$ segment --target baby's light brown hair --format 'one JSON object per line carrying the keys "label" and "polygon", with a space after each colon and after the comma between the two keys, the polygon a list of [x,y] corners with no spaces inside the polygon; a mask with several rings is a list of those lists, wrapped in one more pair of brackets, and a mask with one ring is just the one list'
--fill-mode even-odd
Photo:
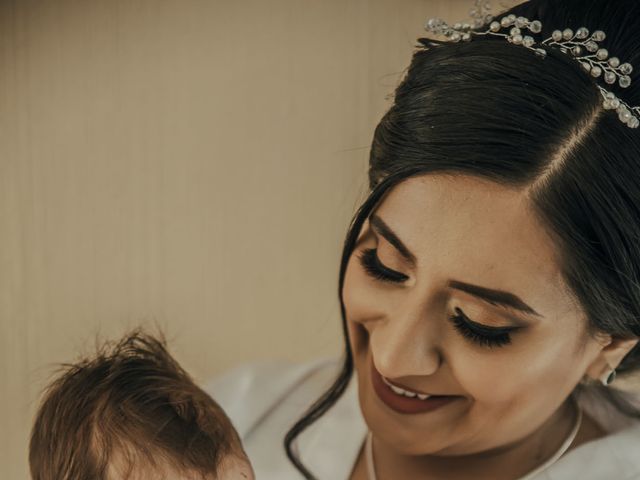
{"label": "baby's light brown hair", "polygon": [[95,356],[63,367],[63,372],[47,388],[32,429],[29,451],[30,470],[33,480],[103,480],[115,478],[141,478],[143,471],[150,478],[162,478],[162,472],[168,468],[176,472],[187,473],[190,479],[216,479],[223,459],[230,456],[242,459],[246,458],[239,438],[228,417],[212,398],[199,388],[168,352],[164,338],[158,339],[137,329],[117,343],[104,344]]}

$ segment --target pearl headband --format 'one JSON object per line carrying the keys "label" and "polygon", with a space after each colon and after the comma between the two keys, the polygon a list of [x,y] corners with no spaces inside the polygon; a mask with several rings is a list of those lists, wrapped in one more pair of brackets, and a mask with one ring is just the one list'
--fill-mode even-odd
{"label": "pearl headband", "polygon": [[[490,13],[489,1],[475,0],[475,7],[471,9],[470,14],[474,19],[473,26],[468,23],[457,23],[450,27],[442,18],[429,18],[425,25],[425,29],[430,32],[443,35],[453,42],[470,41],[473,36],[488,35],[503,37],[512,44],[519,45],[532,50],[537,56],[544,58],[548,52],[540,46],[550,46],[558,49],[580,63],[585,72],[596,78],[602,77],[606,84],[617,84],[622,88],[628,88],[631,84],[632,64],[622,63],[616,56],[609,56],[609,52],[597,44],[606,38],[604,31],[598,30],[591,33],[583,26],[574,31],[569,28],[553,31],[551,36],[537,43],[533,36],[526,34],[525,30],[538,35],[542,30],[542,23],[538,20],[531,21],[524,17],[512,14],[502,17],[498,22]],[[631,107],[612,92],[598,84],[596,84],[602,96],[602,105],[607,110],[615,110],[623,123],[632,128],[640,127],[640,106]],[[488,24],[486,31],[473,31],[472,28],[480,29]],[[501,29],[509,29],[508,33],[501,33]]]}

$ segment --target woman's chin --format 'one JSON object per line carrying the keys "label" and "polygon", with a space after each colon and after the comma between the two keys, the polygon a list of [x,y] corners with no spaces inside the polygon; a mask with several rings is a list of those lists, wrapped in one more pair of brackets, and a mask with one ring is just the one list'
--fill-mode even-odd
{"label": "woman's chin", "polygon": [[360,379],[359,392],[360,406],[365,422],[377,441],[384,443],[399,454],[408,455],[420,455],[439,454],[447,450],[449,446],[446,440],[446,435],[436,435],[424,434],[427,430],[411,422],[411,418],[398,418],[397,414],[386,410],[385,406],[380,404],[380,400],[375,395],[369,382],[364,382]]}
{"label": "woman's chin", "polygon": [[425,435],[424,432],[418,433],[418,432],[399,429],[395,426],[390,424],[383,419],[374,415],[366,421],[376,441],[382,443],[388,448],[400,455],[414,456],[447,454],[449,447],[444,438],[438,435]]}
{"label": "woman's chin", "polygon": [[[415,413],[402,412],[403,407],[411,412],[413,405],[402,404],[407,400],[395,398],[387,392],[377,392],[373,384],[375,380],[370,368],[369,359],[366,351],[353,352],[357,374],[359,403],[365,422],[377,441],[383,442],[399,454],[410,455],[451,454],[452,441],[455,434],[453,427],[464,413],[465,409],[460,409],[460,404],[466,402],[465,397],[456,398],[452,401],[428,411],[419,411]],[[377,389],[382,388],[378,384]]]}

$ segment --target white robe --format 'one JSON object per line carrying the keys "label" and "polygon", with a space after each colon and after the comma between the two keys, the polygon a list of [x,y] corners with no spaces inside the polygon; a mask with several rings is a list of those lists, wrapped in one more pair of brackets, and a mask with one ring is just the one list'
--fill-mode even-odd
{"label": "white robe", "polygon": [[[303,478],[287,458],[284,449],[284,437],[289,428],[332,382],[340,366],[339,360],[332,358],[294,365],[278,362],[245,365],[235,368],[205,385],[204,389],[211,394],[227,413],[239,433],[246,451],[252,462],[257,480],[297,480]],[[606,436],[579,446],[563,455],[560,459],[538,475],[534,480],[640,480],[640,421],[631,421],[593,399],[587,398],[582,404],[583,409],[609,431]],[[343,395],[332,408],[299,435],[296,442],[299,455],[305,466],[320,480],[346,480],[351,472],[366,436],[367,429],[360,410],[357,392],[356,372]]]}

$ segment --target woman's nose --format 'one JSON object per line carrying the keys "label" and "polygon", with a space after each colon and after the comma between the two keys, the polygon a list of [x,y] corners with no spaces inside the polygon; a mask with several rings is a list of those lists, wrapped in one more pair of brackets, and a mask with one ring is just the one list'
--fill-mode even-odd
{"label": "woman's nose", "polygon": [[410,314],[390,316],[373,326],[370,332],[370,347],[375,367],[384,377],[393,378],[415,375],[422,376],[434,374],[439,368],[441,361],[441,354],[439,348],[439,329],[438,322],[430,320],[422,315]]}

